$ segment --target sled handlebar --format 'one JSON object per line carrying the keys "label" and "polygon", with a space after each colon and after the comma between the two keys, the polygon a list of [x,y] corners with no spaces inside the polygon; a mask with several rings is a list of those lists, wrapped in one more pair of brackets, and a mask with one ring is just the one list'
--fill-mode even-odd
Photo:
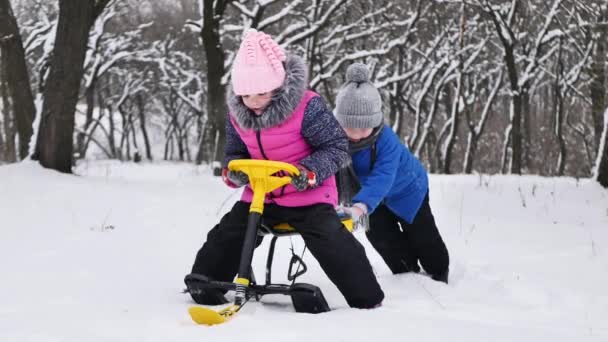
{"label": "sled handlebar", "polygon": [[[239,171],[248,175],[250,184],[253,191],[253,197],[249,212],[256,212],[261,214],[263,210],[265,196],[266,194],[291,182],[291,176],[296,176],[300,174],[299,168],[291,164],[283,162],[266,160],[246,159],[237,159],[229,162],[228,169],[232,171]],[[287,172],[290,176],[277,176],[276,174],[281,171]]]}

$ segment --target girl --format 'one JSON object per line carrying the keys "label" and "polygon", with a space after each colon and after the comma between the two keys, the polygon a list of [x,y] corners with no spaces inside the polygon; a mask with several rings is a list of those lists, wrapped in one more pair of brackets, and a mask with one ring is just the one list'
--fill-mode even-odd
{"label": "girl", "polygon": [[370,242],[382,257],[394,274],[412,271],[419,272],[418,259],[424,269],[433,279],[448,283],[449,257],[447,249],[436,226],[429,203],[427,172],[422,165],[400,141],[398,137],[383,121],[382,104],[379,92],[370,82],[367,67],[360,63],[355,63],[347,69],[345,85],[340,90],[336,99],[336,117],[349,139],[353,171],[361,187],[352,199],[352,206],[344,208],[354,218],[369,216],[369,226],[366,234]]}
{"label": "girl", "polygon": [[[266,33],[250,30],[246,34],[235,59],[227,100],[230,113],[226,125],[226,143],[224,168],[233,159],[264,159],[287,162],[298,166],[302,172],[290,184],[267,195],[263,221],[270,226],[280,222],[288,222],[300,234],[326,274],[342,293],[351,307],[371,308],[379,305],[384,297],[362,246],[343,226],[334,208],[337,204],[337,191],[334,174],[348,159],[348,141],[340,126],[319,95],[307,89],[306,67],[301,58],[287,55]],[[245,174],[223,169],[223,179],[229,185],[235,187],[246,186],[240,200],[207,235],[207,239],[197,255],[191,272],[221,281],[232,281],[238,269],[252,192]],[[209,290],[191,297],[199,304],[219,304],[227,301],[220,291]]]}

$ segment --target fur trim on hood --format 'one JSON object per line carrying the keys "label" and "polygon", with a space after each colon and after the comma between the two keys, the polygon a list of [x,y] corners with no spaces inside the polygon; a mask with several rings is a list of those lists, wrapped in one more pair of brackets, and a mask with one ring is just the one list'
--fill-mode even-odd
{"label": "fur trim on hood", "polygon": [[269,105],[262,114],[258,116],[248,108],[244,104],[241,96],[235,95],[231,84],[227,93],[227,102],[230,113],[241,128],[258,130],[277,126],[289,118],[293,113],[303,96],[308,84],[306,66],[302,58],[294,55],[289,55],[285,63],[286,76],[283,84],[279,89],[275,90]]}

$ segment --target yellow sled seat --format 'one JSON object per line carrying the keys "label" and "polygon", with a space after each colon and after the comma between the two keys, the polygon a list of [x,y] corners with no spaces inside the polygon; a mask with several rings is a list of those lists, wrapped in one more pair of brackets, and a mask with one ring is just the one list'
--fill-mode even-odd
{"label": "yellow sled seat", "polygon": [[[283,236],[286,235],[297,234],[297,233],[294,228],[287,223],[281,223],[272,227],[272,231],[269,231],[264,225],[263,227],[266,233],[270,233],[270,234]],[[342,219],[342,222],[348,231],[352,233],[353,229],[353,224],[352,219],[348,218],[344,219]]]}

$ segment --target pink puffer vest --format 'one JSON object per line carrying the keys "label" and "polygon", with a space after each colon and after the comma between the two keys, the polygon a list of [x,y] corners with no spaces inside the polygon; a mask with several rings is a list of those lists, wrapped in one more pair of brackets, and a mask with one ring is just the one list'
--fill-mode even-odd
{"label": "pink puffer vest", "polygon": [[[259,134],[254,130],[241,128],[230,114],[230,120],[241,138],[245,144],[252,159],[265,159],[285,162],[297,165],[304,158],[310,155],[313,151],[301,134],[302,124],[306,107],[310,100],[319,95],[312,91],[306,91],[292,115],[284,122],[276,126],[259,130]],[[335,206],[337,202],[337,190],[335,177],[333,175],[315,188],[300,192],[290,185],[278,189],[267,195],[265,203],[275,203],[282,206],[290,207],[307,206],[322,203],[330,204]],[[248,185],[244,190],[240,200],[251,203],[253,193]]]}

